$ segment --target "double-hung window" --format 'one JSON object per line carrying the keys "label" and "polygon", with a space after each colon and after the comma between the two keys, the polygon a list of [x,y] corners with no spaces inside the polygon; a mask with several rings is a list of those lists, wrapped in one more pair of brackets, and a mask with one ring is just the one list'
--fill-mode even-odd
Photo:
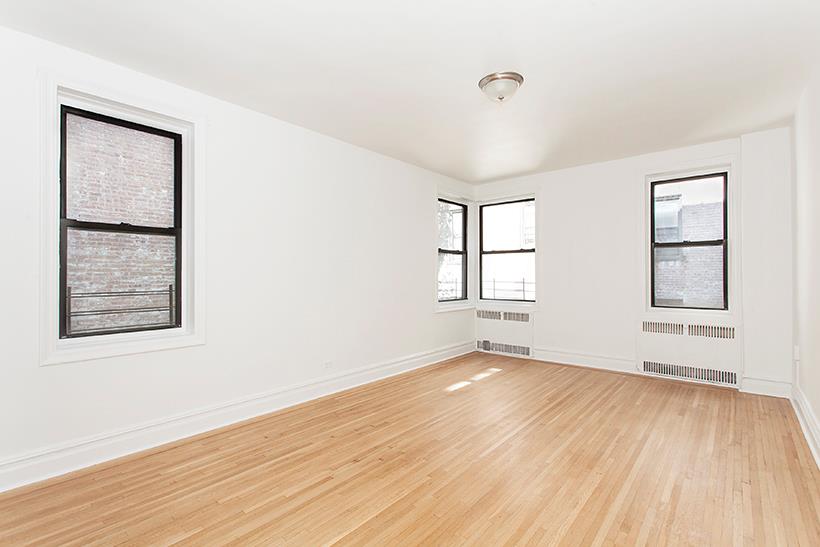
{"label": "double-hung window", "polygon": [[60,210],[60,337],[65,338],[181,327],[181,210],[181,135],[167,131],[64,105],[61,109]]}
{"label": "double-hung window", "polygon": [[652,182],[651,187],[651,302],[653,307],[722,310],[728,309],[728,293],[727,188],[728,172]]}
{"label": "double-hung window", "polygon": [[442,199],[438,200],[438,273],[437,293],[439,302],[444,302],[464,300],[468,299],[467,286],[467,205]]}
{"label": "double-hung window", "polygon": [[482,205],[480,211],[480,298],[492,300],[524,301],[529,302],[536,300],[535,283],[535,199],[525,199],[515,201]]}

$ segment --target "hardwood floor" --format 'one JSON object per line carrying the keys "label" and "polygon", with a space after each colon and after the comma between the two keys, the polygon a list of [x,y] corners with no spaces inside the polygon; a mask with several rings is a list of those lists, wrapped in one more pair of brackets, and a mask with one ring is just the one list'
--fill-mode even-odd
{"label": "hardwood floor", "polygon": [[820,545],[820,476],[788,400],[737,393],[731,390],[481,354],[474,354],[379,382],[0,495],[0,544],[100,544],[280,545],[360,544],[571,544]]}

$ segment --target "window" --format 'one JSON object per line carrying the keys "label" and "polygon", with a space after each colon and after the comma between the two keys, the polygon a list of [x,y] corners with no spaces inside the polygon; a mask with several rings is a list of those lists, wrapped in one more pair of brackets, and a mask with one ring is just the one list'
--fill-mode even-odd
{"label": "window", "polygon": [[439,302],[467,300],[467,206],[439,198],[438,207],[438,231],[439,235],[438,252],[438,274],[437,293]]}
{"label": "window", "polygon": [[653,182],[651,186],[651,286],[652,307],[727,310],[728,306],[727,265],[727,172],[707,175]]}
{"label": "window", "polygon": [[167,131],[63,105],[61,109],[60,208],[60,337],[64,338],[181,327],[181,135]]}
{"label": "window", "polygon": [[484,299],[518,301],[535,301],[535,199],[527,199],[480,206],[480,298]]}

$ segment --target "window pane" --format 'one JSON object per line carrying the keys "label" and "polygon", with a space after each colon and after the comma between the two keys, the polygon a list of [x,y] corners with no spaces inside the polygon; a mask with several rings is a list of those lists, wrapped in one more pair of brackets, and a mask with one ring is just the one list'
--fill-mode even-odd
{"label": "window pane", "polygon": [[724,180],[723,176],[672,183],[654,184],[655,230],[655,242],[665,242],[698,241],[724,239]]}
{"label": "window pane", "polygon": [[169,227],[174,226],[174,141],[170,138],[140,131],[71,114],[66,114],[66,214],[69,219],[119,224],[123,222],[135,225]]}
{"label": "window pane", "polygon": [[483,255],[482,262],[482,298],[489,299],[520,300],[535,300],[535,253],[522,253],[498,254]]}
{"label": "window pane", "polygon": [[89,330],[123,328],[152,325],[171,325],[172,312],[169,308],[169,285],[175,285],[175,240],[173,236],[103,232],[67,229],[67,286],[73,295],[70,300],[71,312],[69,333],[76,334]]}
{"label": "window pane", "polygon": [[439,239],[438,247],[442,249],[462,251],[464,247],[463,221],[466,207],[444,202],[439,200],[438,215]]}
{"label": "window pane", "polygon": [[659,248],[655,250],[654,261],[655,297],[655,306],[661,306],[722,309],[725,307],[724,296],[724,281],[723,246],[705,246],[703,247]]}
{"label": "window pane", "polygon": [[439,253],[438,259],[438,301],[460,299],[466,298],[463,275],[463,264],[464,256],[460,255],[445,253]]}
{"label": "window pane", "polygon": [[530,201],[487,206],[482,207],[483,230],[483,251],[530,249],[535,249],[535,201]]}

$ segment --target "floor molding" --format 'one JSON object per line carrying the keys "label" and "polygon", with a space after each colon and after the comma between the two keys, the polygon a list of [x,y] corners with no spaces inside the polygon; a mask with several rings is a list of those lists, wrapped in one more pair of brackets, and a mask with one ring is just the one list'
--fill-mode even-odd
{"label": "floor molding", "polygon": [[782,398],[791,398],[793,389],[791,383],[760,378],[748,377],[743,377],[740,387],[740,391],[747,393],[777,397]]}
{"label": "floor molding", "polygon": [[791,401],[804,435],[818,467],[820,469],[820,421],[814,411],[805,395],[799,387],[795,385]]}
{"label": "floor molding", "polygon": [[579,353],[555,348],[534,348],[533,353],[533,359],[562,364],[564,364],[636,374],[639,373],[634,360],[630,359],[583,353]]}
{"label": "floor molding", "polygon": [[475,341],[471,340],[320,378],[310,382],[289,386],[112,432],[76,440],[35,452],[0,461],[0,492],[63,474],[258,416],[337,392],[426,366],[475,351]]}

